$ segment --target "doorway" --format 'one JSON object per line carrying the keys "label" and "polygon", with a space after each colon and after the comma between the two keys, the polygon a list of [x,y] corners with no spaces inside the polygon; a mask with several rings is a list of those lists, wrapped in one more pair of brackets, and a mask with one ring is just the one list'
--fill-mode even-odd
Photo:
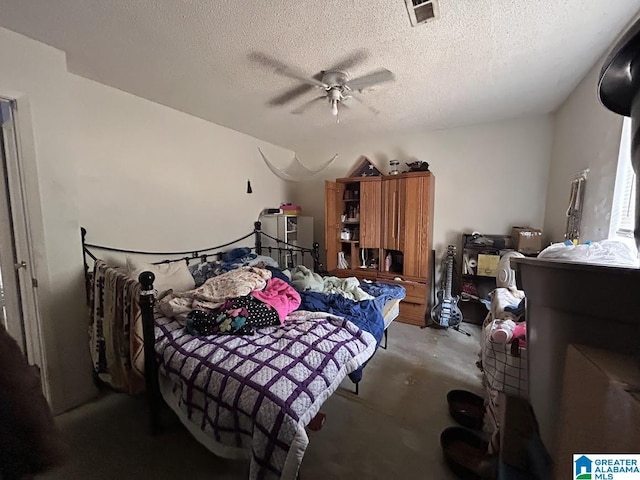
{"label": "doorway", "polygon": [[13,100],[0,97],[0,169],[2,173],[2,180],[0,184],[0,320],[10,335],[15,339],[30,363],[39,366],[45,398],[49,399],[48,379],[45,362],[36,292],[37,284],[29,223],[29,214],[25,191],[25,179],[21,156],[17,118],[18,114],[17,103]]}

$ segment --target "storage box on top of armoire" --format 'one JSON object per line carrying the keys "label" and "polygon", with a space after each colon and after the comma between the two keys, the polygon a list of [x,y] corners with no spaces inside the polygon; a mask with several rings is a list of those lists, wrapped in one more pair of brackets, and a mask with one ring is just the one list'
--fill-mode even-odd
{"label": "storage box on top of armoire", "polygon": [[542,234],[541,230],[528,227],[512,227],[512,247],[516,250],[524,254],[536,254],[541,251],[542,243]]}

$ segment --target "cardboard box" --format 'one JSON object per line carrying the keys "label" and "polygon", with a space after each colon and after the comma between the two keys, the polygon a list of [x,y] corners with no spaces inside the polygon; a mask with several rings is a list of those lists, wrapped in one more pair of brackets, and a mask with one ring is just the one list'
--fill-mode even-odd
{"label": "cardboard box", "polygon": [[481,276],[496,277],[497,273],[497,268],[500,257],[499,255],[479,254],[478,255],[477,275]]}
{"label": "cardboard box", "polygon": [[562,387],[562,395],[556,434],[558,438],[557,446],[553,451],[556,475],[552,478],[575,478],[573,471],[573,454],[596,452],[600,454],[610,454],[640,451],[640,368],[635,355],[624,354],[571,343],[567,349]]}
{"label": "cardboard box", "polygon": [[542,243],[542,234],[541,230],[528,227],[512,227],[512,248],[524,254],[536,254],[541,251]]}

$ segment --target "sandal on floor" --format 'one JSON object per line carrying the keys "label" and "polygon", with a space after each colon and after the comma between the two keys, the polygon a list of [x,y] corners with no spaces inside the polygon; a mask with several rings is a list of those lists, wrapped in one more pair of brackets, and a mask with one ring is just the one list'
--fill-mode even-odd
{"label": "sandal on floor", "polygon": [[483,421],[485,412],[484,399],[476,394],[463,390],[450,390],[447,395],[447,399],[449,407],[449,413],[454,420],[463,426],[468,428],[481,430],[483,426]]}
{"label": "sandal on floor", "polygon": [[440,440],[445,460],[452,471],[460,478],[466,480],[494,480],[496,477],[497,461],[497,456],[488,454],[488,443],[473,432],[460,427],[451,427],[444,430],[441,434]]}

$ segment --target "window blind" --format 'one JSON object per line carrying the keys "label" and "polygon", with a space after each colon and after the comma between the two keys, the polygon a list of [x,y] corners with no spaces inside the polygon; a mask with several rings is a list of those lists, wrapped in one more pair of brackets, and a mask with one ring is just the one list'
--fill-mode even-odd
{"label": "window blind", "polygon": [[635,187],[636,189],[635,174],[631,168],[631,172],[625,176],[623,190],[623,198],[624,198],[616,229],[617,235],[632,238],[635,225]]}
{"label": "window blind", "polygon": [[631,123],[629,118],[625,118],[622,131],[620,150],[615,186],[612,212],[610,233],[615,237],[633,238],[633,233],[635,225],[635,211],[636,203],[635,199],[636,183],[636,177],[631,162]]}

